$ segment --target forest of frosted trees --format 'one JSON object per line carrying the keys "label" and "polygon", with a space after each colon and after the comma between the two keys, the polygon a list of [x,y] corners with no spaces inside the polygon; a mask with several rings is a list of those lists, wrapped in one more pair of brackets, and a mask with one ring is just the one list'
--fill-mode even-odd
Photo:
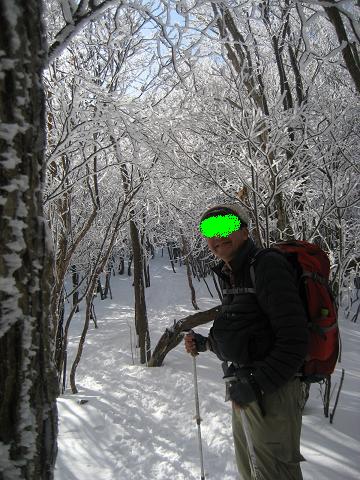
{"label": "forest of frosted trees", "polygon": [[[76,373],[90,322],[97,322],[93,304],[94,292],[110,296],[112,274],[134,275],[135,324],[141,364],[151,361],[152,347],[144,292],[150,281],[149,260],[159,247],[172,257],[181,255],[188,270],[190,296],[193,275],[207,278],[209,258],[197,230],[198,219],[206,207],[219,202],[239,202],[251,215],[251,234],[259,246],[268,246],[275,241],[297,238],[317,243],[331,255],[331,285],[340,304],[343,294],[359,273],[359,254],[355,246],[360,235],[359,210],[359,136],[360,48],[359,7],[357,1],[313,0],[207,1],[199,0],[43,0],[0,0],[0,103],[1,207],[0,437],[0,479],[52,479],[56,449],[56,399],[68,376],[72,391],[76,394]],[[68,365],[66,356],[69,327],[80,304],[86,313],[75,362]],[[192,291],[193,312],[198,308]]]}

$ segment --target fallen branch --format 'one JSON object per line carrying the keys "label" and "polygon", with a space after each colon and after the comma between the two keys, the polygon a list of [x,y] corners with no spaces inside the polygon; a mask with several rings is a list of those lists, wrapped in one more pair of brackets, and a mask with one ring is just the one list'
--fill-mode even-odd
{"label": "fallen branch", "polygon": [[166,329],[164,333],[159,340],[148,363],[148,367],[157,367],[162,365],[167,354],[180,343],[183,337],[183,332],[204,324],[208,323],[214,320],[216,316],[220,313],[220,305],[211,309],[193,314],[174,322],[173,326]]}

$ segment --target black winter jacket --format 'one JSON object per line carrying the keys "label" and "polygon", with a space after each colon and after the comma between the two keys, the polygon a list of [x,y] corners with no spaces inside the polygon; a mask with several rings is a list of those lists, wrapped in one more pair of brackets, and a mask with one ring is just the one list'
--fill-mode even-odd
{"label": "black winter jacket", "polygon": [[264,392],[272,392],[286,383],[298,372],[306,356],[308,339],[307,318],[297,287],[295,273],[289,262],[281,254],[270,251],[259,256],[255,261],[256,292],[250,292],[253,287],[250,275],[250,262],[257,250],[252,240],[248,239],[238,252],[235,258],[230,262],[231,270],[222,261],[213,269],[220,278],[222,285],[229,289],[236,287],[244,289],[242,293],[224,295],[220,314],[215,320],[209,335],[210,346],[220,359],[255,368],[255,380]]}

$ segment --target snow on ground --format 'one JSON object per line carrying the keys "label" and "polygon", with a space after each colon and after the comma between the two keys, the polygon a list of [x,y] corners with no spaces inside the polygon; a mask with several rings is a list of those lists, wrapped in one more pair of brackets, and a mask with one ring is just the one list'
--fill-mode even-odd
{"label": "snow on ground", "polygon": [[[113,300],[97,300],[96,307],[99,329],[91,326],[77,375],[79,394],[73,395],[69,392],[59,398],[59,450],[54,480],[200,480],[200,468],[194,402],[192,359],[185,352],[182,344],[168,354],[162,368],[148,368],[132,362],[129,333],[134,313],[132,279],[126,276],[112,277]],[[360,335],[359,326],[343,319],[341,323],[343,347],[342,367],[347,371],[333,425],[323,415],[319,386],[314,384],[304,413],[302,443],[302,453],[307,461],[302,464],[304,480],[347,480],[360,478],[360,399]],[[212,353],[206,353],[197,357],[202,436],[206,477],[210,480],[234,480],[239,478],[234,461],[231,427],[231,409],[229,403],[225,403],[220,363]],[[151,264],[151,287],[146,290],[151,337],[153,348],[163,332],[173,321],[194,312],[191,303],[184,267],[176,266],[177,274],[173,273],[167,258],[156,257]],[[208,282],[215,298],[211,298],[204,283],[194,280],[200,309],[206,309],[219,304],[213,284]],[[84,312],[80,312],[73,322],[69,352],[69,369],[81,332]],[[341,371],[340,365],[332,382],[337,389]],[[198,328],[199,333],[207,334],[208,326]],[[333,394],[331,404],[335,401],[336,390]]]}

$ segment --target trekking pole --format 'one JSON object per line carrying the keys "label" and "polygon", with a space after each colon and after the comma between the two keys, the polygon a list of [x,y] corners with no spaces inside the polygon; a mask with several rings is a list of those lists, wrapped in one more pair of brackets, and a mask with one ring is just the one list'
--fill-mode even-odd
{"label": "trekking pole", "polygon": [[202,440],[201,435],[201,421],[199,404],[198,387],[197,378],[197,374],[196,357],[192,355],[193,367],[194,386],[195,398],[196,415],[195,417],[198,429],[198,437],[199,449],[201,469],[201,480],[205,480],[204,468],[203,459]]}
{"label": "trekking pole", "polygon": [[[198,431],[198,440],[200,460],[201,472],[201,480],[205,480],[204,466],[203,457],[202,443],[201,430],[201,422],[199,402],[198,388],[197,373],[196,359],[196,355],[192,355],[193,369],[194,392],[195,396],[195,405],[196,413],[195,417],[197,425]],[[183,335],[189,334],[193,331],[191,329],[182,332]]]}
{"label": "trekking pole", "polygon": [[343,367],[339,386],[336,397],[334,406],[332,411],[330,414],[330,424],[332,424],[335,413],[336,408],[338,403],[339,398],[343,383],[345,375],[345,370]]}

